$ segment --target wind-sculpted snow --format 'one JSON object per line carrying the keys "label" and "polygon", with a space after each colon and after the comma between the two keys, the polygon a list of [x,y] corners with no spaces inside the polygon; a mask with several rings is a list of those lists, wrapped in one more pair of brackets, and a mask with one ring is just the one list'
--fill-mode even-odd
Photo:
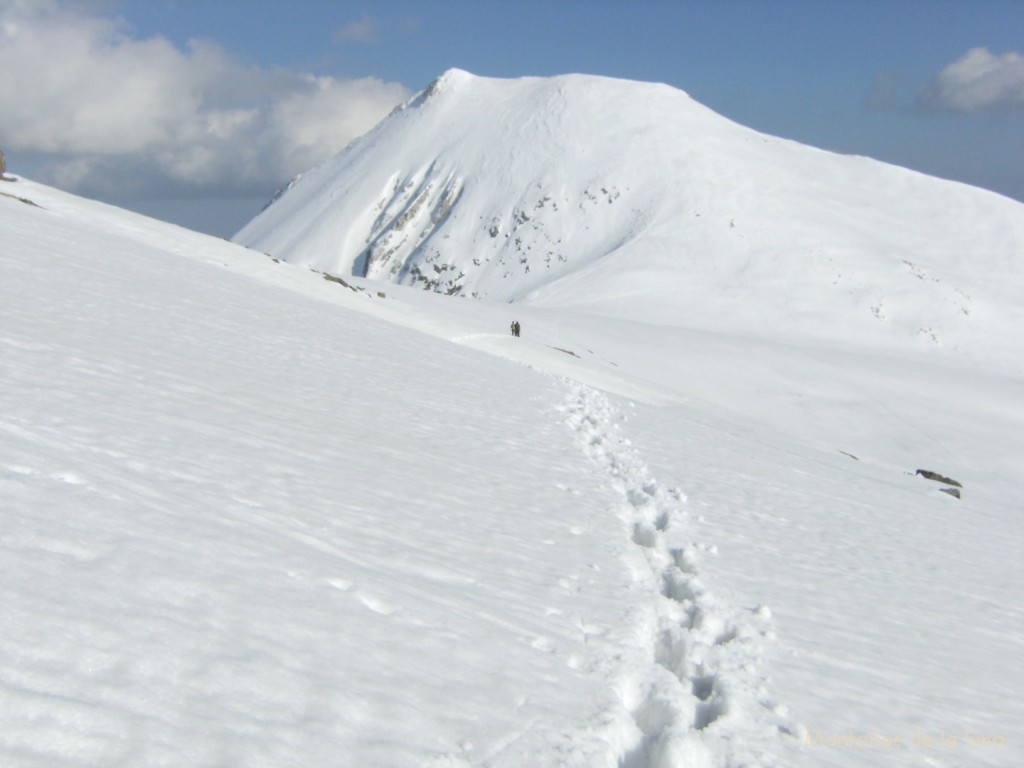
{"label": "wind-sculpted snow", "polygon": [[[305,174],[235,237],[238,241],[287,261],[339,275],[365,276],[457,295],[572,309],[654,323],[737,333],[946,353],[994,359],[991,338],[1007,325],[1024,325],[1018,297],[1024,290],[1024,205],[993,194],[863,158],[836,155],[758,133],[730,122],[668,86],[578,75],[498,80],[449,71],[335,158]],[[1014,347],[1024,359],[1024,341]]]}

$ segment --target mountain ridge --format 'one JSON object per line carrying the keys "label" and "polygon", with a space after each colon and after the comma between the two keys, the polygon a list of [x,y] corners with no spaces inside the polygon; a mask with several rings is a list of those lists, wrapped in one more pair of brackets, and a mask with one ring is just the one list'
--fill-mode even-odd
{"label": "mountain ridge", "polygon": [[581,75],[501,80],[450,69],[335,158],[296,179],[283,195],[237,234],[235,240],[288,261],[329,272],[420,286],[436,292],[547,306],[569,306],[596,313],[667,324],[744,333],[768,322],[773,336],[830,338],[907,346],[945,346],[965,351],[1006,323],[1023,319],[1013,304],[1024,284],[1018,253],[1024,252],[1024,205],[985,191],[856,156],[844,156],[759,133],[728,120],[667,85]]}

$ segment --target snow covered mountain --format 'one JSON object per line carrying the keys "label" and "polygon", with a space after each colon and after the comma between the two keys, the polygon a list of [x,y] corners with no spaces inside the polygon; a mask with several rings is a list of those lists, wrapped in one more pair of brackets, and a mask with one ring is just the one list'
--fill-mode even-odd
{"label": "snow covered mountain", "polygon": [[981,357],[1003,355],[1006,340],[990,343],[1002,327],[1024,327],[1019,298],[1024,287],[1024,205],[994,194],[859,157],[841,156],[757,133],[726,120],[669,86],[578,75],[510,80],[487,79],[452,69],[329,162],[303,175],[236,236],[237,241],[287,261],[344,276],[362,276],[429,288],[437,292],[562,307],[661,324],[749,334],[768,324],[775,338],[838,340],[893,348],[942,347]]}
{"label": "snow covered mountain", "polygon": [[[1024,761],[1023,517],[1024,415],[1016,316],[991,285],[997,275],[956,274],[958,288],[979,281],[969,317],[993,333],[970,348],[893,341],[855,327],[821,342],[754,302],[746,332],[709,313],[704,328],[636,320],[652,283],[627,265],[611,280],[614,254],[592,262],[619,294],[559,306],[532,289],[517,303],[457,299],[412,287],[309,268],[16,178],[0,188],[0,766],[439,768],[817,768],[1016,767]],[[1015,238],[1011,203],[991,200],[985,249]],[[810,317],[831,318],[835,292],[800,292]],[[872,273],[887,297],[907,291],[902,267]],[[792,298],[791,273],[782,265],[764,279]],[[923,273],[911,283],[937,291],[953,273]],[[1008,287],[1020,276],[1013,261],[999,275]]]}

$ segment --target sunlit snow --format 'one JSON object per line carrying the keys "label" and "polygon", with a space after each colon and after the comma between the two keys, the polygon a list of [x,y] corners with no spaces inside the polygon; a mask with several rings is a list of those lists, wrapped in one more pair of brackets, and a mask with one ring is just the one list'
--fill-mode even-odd
{"label": "sunlit snow", "polygon": [[[14,766],[609,766],[1017,766],[1024,757],[1021,475],[1024,419],[1017,302],[1003,296],[1022,283],[1018,254],[1024,207],[964,187],[947,199],[973,199],[974,245],[982,277],[935,257],[870,269],[870,285],[922,312],[944,312],[956,289],[971,293],[972,326],[950,322],[938,344],[915,337],[910,320],[879,336],[870,311],[830,337],[765,313],[762,322],[713,318],[716,296],[662,324],[645,323],[630,284],[647,296],[652,285],[619,264],[623,295],[571,293],[563,279],[533,287],[515,304],[449,297],[359,277],[317,261],[292,263],[20,180],[0,182],[0,682],[0,764]],[[797,286],[783,290],[828,329],[839,329],[856,304]],[[792,265],[779,261],[756,268],[783,287]],[[617,261],[593,258],[607,292]],[[925,293],[905,294],[910,269],[914,284],[940,279]],[[914,474],[919,468],[941,473],[961,488]]]}

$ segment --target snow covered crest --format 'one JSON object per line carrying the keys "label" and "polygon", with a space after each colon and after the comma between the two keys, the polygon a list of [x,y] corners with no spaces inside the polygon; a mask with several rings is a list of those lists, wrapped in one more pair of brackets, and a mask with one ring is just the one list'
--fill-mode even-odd
{"label": "snow covered crest", "polygon": [[764,329],[772,337],[848,339],[907,347],[976,347],[1010,319],[1022,320],[1016,298],[1024,288],[1019,254],[1024,251],[1024,206],[991,193],[858,157],[840,156],[761,134],[732,123],[669,86],[579,75],[498,81],[455,70],[446,73],[334,159],[307,173],[237,235],[237,240],[281,259],[342,275],[355,275],[420,286],[436,292],[577,309],[652,322],[745,333]]}

